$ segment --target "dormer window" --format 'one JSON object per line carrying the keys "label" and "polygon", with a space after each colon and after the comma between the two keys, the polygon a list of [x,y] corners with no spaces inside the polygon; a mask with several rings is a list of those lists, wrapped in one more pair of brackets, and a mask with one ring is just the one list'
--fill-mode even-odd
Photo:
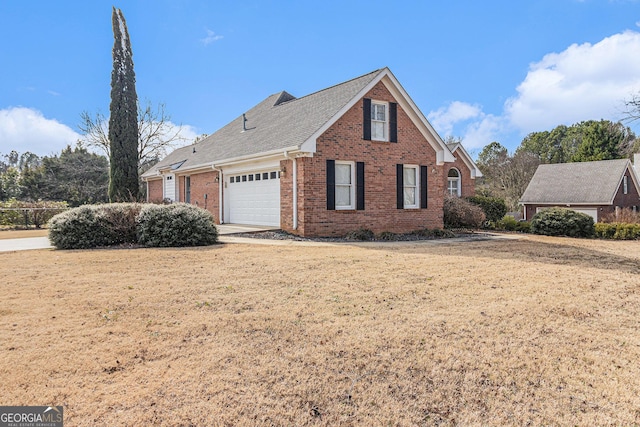
{"label": "dormer window", "polygon": [[388,141],[388,130],[387,107],[387,103],[382,103],[372,102],[371,107],[371,139],[379,141]]}

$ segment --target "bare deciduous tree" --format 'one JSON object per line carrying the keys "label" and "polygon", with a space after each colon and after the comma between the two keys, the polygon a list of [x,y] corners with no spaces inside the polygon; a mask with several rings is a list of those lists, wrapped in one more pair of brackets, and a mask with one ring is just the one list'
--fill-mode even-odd
{"label": "bare deciduous tree", "polygon": [[[140,168],[153,163],[166,155],[169,150],[174,148],[179,144],[188,140],[181,135],[182,126],[171,123],[170,117],[165,110],[165,104],[161,103],[154,109],[150,101],[147,101],[144,107],[138,105],[138,155]],[[81,123],[78,127],[83,134],[81,140],[86,146],[102,150],[109,159],[110,153],[110,144],[108,136],[108,118],[99,112],[93,115],[85,111],[81,113]]]}

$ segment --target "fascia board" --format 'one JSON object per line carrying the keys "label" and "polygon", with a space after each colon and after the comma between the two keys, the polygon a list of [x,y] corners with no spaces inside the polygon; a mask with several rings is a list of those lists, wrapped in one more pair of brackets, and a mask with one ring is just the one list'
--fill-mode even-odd
{"label": "fascia board", "polygon": [[461,157],[466,166],[470,169],[473,179],[478,178],[483,176],[481,172],[475,163],[468,154],[461,144],[457,144],[456,149],[452,151],[455,157],[455,152],[458,151],[462,155]]}
{"label": "fascia board", "polygon": [[442,151],[441,162],[454,162],[455,158],[439,135],[435,130],[421,111],[388,68],[385,69],[384,77],[387,77],[388,81],[383,80],[384,84],[394,97],[398,101],[420,131],[436,152]]}

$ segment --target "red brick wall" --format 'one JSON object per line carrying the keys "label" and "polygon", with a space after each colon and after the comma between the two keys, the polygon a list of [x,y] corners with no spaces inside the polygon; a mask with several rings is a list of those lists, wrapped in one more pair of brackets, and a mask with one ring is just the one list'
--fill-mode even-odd
{"label": "red brick wall", "polygon": [[467,165],[463,161],[459,152],[453,153],[456,158],[456,161],[452,163],[447,163],[445,164],[444,183],[443,181],[444,189],[444,193],[448,195],[448,173],[451,168],[456,168],[460,172],[461,178],[461,197],[471,197],[475,195],[475,179],[471,179],[471,171]]}
{"label": "red brick wall", "polygon": [[[363,141],[363,101],[359,101],[317,140],[317,151],[312,158],[298,158],[298,230],[291,230],[291,208],[286,199],[291,191],[290,161],[286,163],[287,172],[285,180],[281,181],[281,196],[283,203],[281,214],[282,229],[306,236],[330,236],[341,235],[361,227],[369,228],[377,233],[384,231],[406,232],[422,228],[443,228],[442,214],[444,186],[443,177],[444,167],[436,165],[436,153],[399,105],[397,113],[398,143]],[[326,159],[360,162],[365,162],[365,210],[326,210]],[[398,163],[428,166],[428,209],[396,209],[396,167]],[[364,97],[380,101],[396,102],[384,85],[380,82]]]}
{"label": "red brick wall", "polygon": [[[191,204],[204,208],[212,213],[217,223],[219,223],[219,183],[214,181],[218,176],[218,171],[207,171],[209,172],[198,173],[190,175],[191,195]],[[181,202],[185,200],[184,177],[181,177],[179,190]],[[207,197],[205,200],[205,193]]]}
{"label": "red brick wall", "polygon": [[163,198],[163,179],[155,179],[153,180],[147,181],[148,190],[147,193],[147,202],[154,203],[158,203],[162,202]]}
{"label": "red brick wall", "polygon": [[[218,202],[219,196],[219,190],[218,183],[214,181],[218,175],[218,171],[210,171],[201,173],[195,173],[191,175],[191,204],[204,208],[213,214],[217,224],[219,222],[219,206]],[[162,179],[147,182],[149,186],[148,199],[149,202],[160,202],[163,200],[162,195]],[[176,201],[183,202],[186,200],[185,186],[185,175],[176,177],[178,185],[176,192]],[[207,197],[205,200],[205,193]]]}

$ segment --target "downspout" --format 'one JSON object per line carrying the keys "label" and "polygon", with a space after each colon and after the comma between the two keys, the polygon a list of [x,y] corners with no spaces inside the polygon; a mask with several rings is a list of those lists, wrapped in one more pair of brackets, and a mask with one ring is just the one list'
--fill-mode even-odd
{"label": "downspout", "polygon": [[223,170],[218,168],[214,165],[212,165],[212,169],[218,172],[219,195],[218,197],[219,211],[219,220],[220,224],[224,224],[223,207],[223,189],[224,181],[222,171]]}
{"label": "downspout", "polygon": [[292,160],[293,168],[292,172],[293,190],[292,188],[293,194],[293,229],[297,231],[298,225],[298,214],[297,191],[297,162],[295,157],[291,157],[287,151],[284,151],[285,158]]}

